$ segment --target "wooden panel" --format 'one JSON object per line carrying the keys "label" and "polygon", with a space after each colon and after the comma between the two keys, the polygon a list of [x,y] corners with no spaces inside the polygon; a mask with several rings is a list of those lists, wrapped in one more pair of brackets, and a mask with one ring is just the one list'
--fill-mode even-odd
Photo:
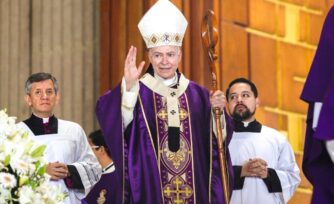
{"label": "wooden panel", "polygon": [[225,0],[223,4],[222,2],[222,13],[224,20],[232,22],[236,22],[236,23],[244,25],[248,25],[248,17],[249,13],[248,6],[248,1],[246,0]]}
{"label": "wooden panel", "polygon": [[126,32],[127,28],[126,23],[126,9],[127,1],[111,1],[111,12],[113,15],[111,19],[112,23],[111,32],[111,40],[112,38],[111,47],[111,52],[109,57],[111,58],[111,78],[112,80],[109,88],[115,87],[122,77],[123,73],[122,68],[124,66],[124,62],[126,54],[126,38],[127,34]]}
{"label": "wooden panel", "polygon": [[109,90],[111,81],[110,75],[111,75],[110,63],[111,57],[111,40],[112,42],[111,35],[111,26],[112,26],[110,22],[111,20],[111,2],[108,0],[101,0],[100,9],[100,26],[101,30],[100,35],[100,65],[101,69],[100,76],[100,93],[102,94],[107,90]]}
{"label": "wooden panel", "polygon": [[[251,64],[250,63],[251,80],[257,85],[259,93],[261,100],[261,104],[266,104],[264,105],[275,107],[278,105],[277,98],[277,73],[276,69],[278,65],[276,60],[277,56],[277,45],[275,40],[263,38],[255,35],[251,35],[251,41],[250,45],[251,59],[250,58]],[[264,53],[263,50],[268,50]]]}
{"label": "wooden panel", "polygon": [[292,200],[289,200],[288,204],[301,204],[301,203],[305,204],[309,204],[311,203],[312,193],[310,190],[303,190],[297,189],[297,190],[294,195],[291,199]]}
{"label": "wooden panel", "polygon": [[[107,90],[116,86],[120,81],[123,75],[124,62],[127,52],[131,45],[137,47],[137,63],[146,59],[146,48],[138,30],[137,25],[145,9],[145,5],[149,6],[150,2],[132,1],[131,0],[125,1],[101,1],[101,67],[101,81],[105,83],[101,83],[101,94]],[[131,16],[126,14],[131,13]]]}
{"label": "wooden panel", "polygon": [[[270,33],[275,33],[276,31],[276,12],[278,12],[277,8],[275,5],[264,0],[251,0],[253,1],[249,1],[249,25],[252,29],[253,28]],[[265,19],[267,20],[262,20]]]}
{"label": "wooden panel", "polygon": [[276,10],[276,15],[275,19],[276,23],[275,28],[275,34],[281,37],[284,37],[286,34],[286,29],[285,31],[286,25],[286,20],[284,19],[288,18],[286,16],[286,11],[284,6],[279,5],[278,7],[277,5],[275,12]]}
{"label": "wooden panel", "polygon": [[306,113],[307,109],[306,104],[299,99],[303,84],[301,84],[293,79],[296,76],[301,76],[297,72],[297,70],[305,70],[310,66],[310,62],[307,61],[307,50],[299,47],[288,44],[282,43],[280,46],[280,56],[279,60],[281,61],[282,75],[281,79],[282,81],[282,93],[285,93],[280,98],[282,101],[282,107],[284,110],[295,111],[301,113]]}
{"label": "wooden panel", "polygon": [[[127,52],[131,45],[132,45],[136,46],[138,51],[137,57],[137,61],[138,65],[142,60],[145,60],[146,51],[146,47],[143,40],[140,37],[140,33],[137,25],[143,15],[141,11],[143,10],[143,5],[142,1],[134,1],[128,0],[126,11],[127,10],[126,14],[127,13],[131,13],[131,16],[127,15],[126,16],[126,25],[128,25],[126,29],[124,34],[126,37],[126,44],[124,48],[124,54],[127,54]],[[126,55],[123,55],[124,57],[122,61],[122,65],[120,68],[119,73],[123,75],[124,62],[125,60]],[[146,66],[148,64],[147,60],[146,62]],[[137,12],[132,12],[132,11],[136,11]]]}
{"label": "wooden panel", "polygon": [[224,82],[223,86],[226,89],[230,81],[238,77],[244,77],[248,78],[250,75],[249,70],[249,55],[248,51],[249,45],[248,35],[244,28],[234,24],[228,23],[223,23],[222,26],[223,37],[222,41],[223,45],[222,57],[223,73],[223,82]]}
{"label": "wooden panel", "polygon": [[306,4],[309,8],[320,10],[325,10],[326,8],[326,2],[325,0],[319,1],[310,1],[308,0]]}
{"label": "wooden panel", "polygon": [[308,0],[286,0],[286,2],[289,2],[294,4],[301,5],[301,6],[305,5],[310,1]]}
{"label": "wooden panel", "polygon": [[317,45],[320,38],[320,35],[322,30],[322,26],[324,22],[327,12],[324,11],[324,15],[318,16],[310,16],[310,26],[309,35],[310,37],[309,42],[312,44]]}
{"label": "wooden panel", "polygon": [[[189,78],[191,75],[191,55],[185,53],[190,53],[192,43],[192,39],[190,37],[189,31],[186,31],[183,41],[182,50],[182,58],[181,65],[180,69],[182,69],[182,73],[187,77]],[[183,12],[187,20],[188,18],[189,20],[191,13],[191,7],[184,3],[183,8]],[[189,69],[185,69],[183,68],[189,67]],[[186,29],[189,30],[189,28]]]}
{"label": "wooden panel", "polygon": [[256,110],[256,119],[259,121],[261,121],[261,123],[268,126],[272,128],[278,129],[283,128],[279,126],[282,125],[277,121],[280,121],[282,117],[279,114],[266,111],[264,107],[264,104],[266,103],[262,103],[262,96],[267,93],[266,92],[264,93],[260,92],[260,105]]}
{"label": "wooden panel", "polygon": [[188,27],[188,31],[190,35],[191,43],[191,47],[189,53],[186,52],[185,54],[189,54],[191,58],[191,63],[190,67],[184,67],[184,69],[190,69],[190,76],[188,76],[190,79],[198,83],[207,87],[211,86],[210,82],[211,78],[210,72],[207,59],[203,49],[201,38],[201,25],[203,16],[205,12],[204,8],[205,4],[201,1],[195,4],[192,4],[189,2],[191,9],[191,14],[188,20],[190,23]]}
{"label": "wooden panel", "polygon": [[317,16],[301,11],[300,14],[300,37],[301,41],[309,43],[316,45],[318,43],[322,27],[325,17],[324,15]]}

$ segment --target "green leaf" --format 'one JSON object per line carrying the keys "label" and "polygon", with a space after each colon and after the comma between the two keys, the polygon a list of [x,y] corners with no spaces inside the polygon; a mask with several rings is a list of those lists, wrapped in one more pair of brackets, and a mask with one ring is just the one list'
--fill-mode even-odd
{"label": "green leaf", "polygon": [[40,167],[41,163],[40,161],[36,161],[35,165],[35,169],[38,169]]}
{"label": "green leaf", "polygon": [[19,186],[22,186],[28,183],[29,181],[29,177],[27,176],[21,176],[19,180]]}
{"label": "green leaf", "polygon": [[23,140],[24,139],[29,137],[29,133],[28,132],[24,132],[22,135]]}
{"label": "green leaf", "polygon": [[4,165],[7,166],[9,165],[11,158],[11,156],[9,155],[7,155],[4,160]]}
{"label": "green leaf", "polygon": [[32,157],[35,158],[42,157],[46,148],[46,145],[40,145],[42,146],[38,146],[36,149],[35,148],[31,154]]}
{"label": "green leaf", "polygon": [[47,165],[46,165],[42,166],[42,167],[38,169],[37,173],[38,175],[43,176],[44,175],[46,171]]}

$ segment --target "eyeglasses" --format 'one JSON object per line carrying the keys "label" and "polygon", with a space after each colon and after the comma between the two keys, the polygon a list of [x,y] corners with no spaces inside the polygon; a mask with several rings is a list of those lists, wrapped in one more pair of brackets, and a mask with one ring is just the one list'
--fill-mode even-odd
{"label": "eyeglasses", "polygon": [[90,146],[91,148],[96,150],[100,148],[100,146]]}

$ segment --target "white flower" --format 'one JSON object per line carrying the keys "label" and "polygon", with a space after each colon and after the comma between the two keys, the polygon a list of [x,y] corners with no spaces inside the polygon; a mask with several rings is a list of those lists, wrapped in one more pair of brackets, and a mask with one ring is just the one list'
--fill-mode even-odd
{"label": "white flower", "polygon": [[35,166],[32,164],[27,162],[20,159],[12,159],[10,163],[10,165],[14,171],[16,171],[17,174],[22,175],[31,175],[33,174],[35,170]]}
{"label": "white flower", "polygon": [[0,184],[2,187],[11,189],[15,187],[16,187],[17,181],[14,175],[13,175],[9,173],[5,173],[1,172],[0,175]]}
{"label": "white flower", "polygon": [[0,204],[7,204],[7,199],[8,201],[11,197],[11,195],[10,191],[9,191],[6,189],[0,187]]}
{"label": "white flower", "polygon": [[16,127],[15,122],[16,118],[14,117],[10,117],[7,115],[5,110],[0,110],[0,137],[3,137],[5,135],[10,135],[15,131]]}
{"label": "white flower", "polygon": [[46,146],[39,144],[30,138],[27,132],[25,132],[18,127],[15,123],[15,117],[10,117],[7,115],[5,110],[0,110],[0,192],[0,204],[17,203],[16,202],[30,204],[34,203],[47,204],[55,204],[62,203],[68,195],[62,192],[54,186],[50,186],[48,182],[50,178],[48,174],[46,174],[45,169],[47,164],[44,158],[44,153]]}
{"label": "white flower", "polygon": [[20,188],[19,193],[19,203],[33,203],[34,199],[34,192],[31,187],[32,186],[22,186],[24,187]]}

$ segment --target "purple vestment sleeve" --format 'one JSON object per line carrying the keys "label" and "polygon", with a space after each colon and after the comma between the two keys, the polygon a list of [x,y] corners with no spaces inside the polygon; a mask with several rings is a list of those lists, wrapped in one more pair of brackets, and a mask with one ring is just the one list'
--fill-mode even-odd
{"label": "purple vestment sleeve", "polygon": [[124,203],[123,198],[123,193],[128,195],[128,189],[126,183],[126,178],[124,174],[125,169],[123,169],[124,165],[123,166],[124,159],[123,155],[126,153],[126,149],[124,149],[123,140],[123,135],[122,130],[123,130],[121,110],[121,97],[120,84],[113,91],[109,91],[97,101],[96,112],[97,118],[101,127],[106,142],[110,150],[110,153],[115,165],[117,171],[113,172],[113,176],[110,180],[110,185],[114,186],[113,190],[115,191],[110,194],[115,195],[113,198],[113,203],[118,204]]}
{"label": "purple vestment sleeve", "polygon": [[[334,203],[334,165],[330,158],[325,145],[325,140],[334,140],[334,59],[333,55],[334,47],[334,7],[332,7],[329,12],[326,18],[321,35],[319,43],[310,71],[308,75],[300,98],[309,104],[307,119],[307,123],[304,150],[302,169],[305,175],[312,184],[313,186],[312,204],[330,204]],[[314,106],[317,101],[323,103],[320,113],[317,127],[315,131],[312,126],[313,120]]]}

